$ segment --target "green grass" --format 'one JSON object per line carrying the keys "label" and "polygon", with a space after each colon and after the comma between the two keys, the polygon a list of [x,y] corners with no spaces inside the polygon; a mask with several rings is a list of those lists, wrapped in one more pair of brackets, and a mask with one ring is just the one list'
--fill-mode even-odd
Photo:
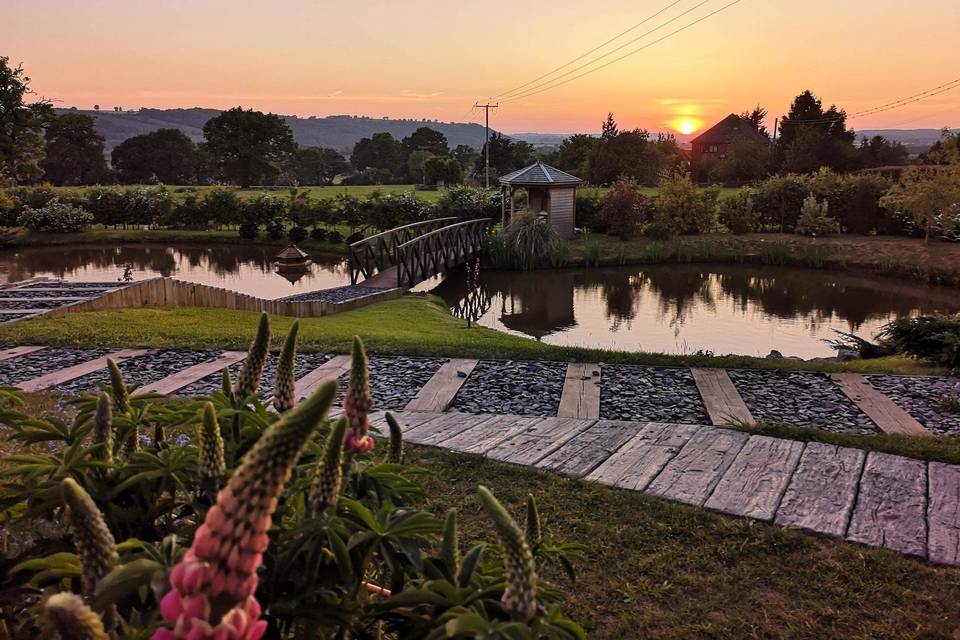
{"label": "green grass", "polygon": [[[357,310],[320,318],[300,319],[300,351],[349,352],[353,335],[361,335],[372,353],[432,356],[628,363],[670,366],[694,366],[832,371],[915,373],[937,373],[941,371],[914,360],[899,357],[847,362],[808,362],[747,357],[722,358],[700,355],[673,355],[553,346],[482,327],[467,328],[465,322],[451,315],[441,299],[429,295],[411,295],[401,299],[374,304]],[[121,347],[246,349],[252,339],[257,322],[257,313],[219,309],[154,309],[113,310],[70,314],[27,320],[0,327],[0,342],[7,344],[44,344],[84,347]],[[290,317],[273,317],[276,348],[293,321]]]}
{"label": "green grass", "polygon": [[[519,519],[527,493],[536,494],[546,532],[554,538],[586,545],[586,562],[579,567],[576,586],[568,585],[564,611],[586,627],[590,637],[599,640],[717,638],[844,638],[849,639],[952,638],[960,626],[960,570],[932,566],[890,551],[863,547],[759,522],[727,517],[643,495],[470,456],[422,448],[411,448],[409,461],[423,464],[433,473],[421,480],[428,492],[428,508],[438,512],[455,505],[460,512],[461,538],[466,541],[494,534],[476,499],[476,484],[488,486]],[[563,584],[563,579],[550,573],[550,578]]]}

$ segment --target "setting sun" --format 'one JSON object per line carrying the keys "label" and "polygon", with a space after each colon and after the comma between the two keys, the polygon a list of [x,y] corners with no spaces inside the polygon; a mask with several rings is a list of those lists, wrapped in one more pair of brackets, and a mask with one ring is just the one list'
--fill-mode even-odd
{"label": "setting sun", "polygon": [[674,128],[681,133],[685,135],[691,134],[699,129],[701,125],[699,121],[689,118],[683,118],[674,122]]}

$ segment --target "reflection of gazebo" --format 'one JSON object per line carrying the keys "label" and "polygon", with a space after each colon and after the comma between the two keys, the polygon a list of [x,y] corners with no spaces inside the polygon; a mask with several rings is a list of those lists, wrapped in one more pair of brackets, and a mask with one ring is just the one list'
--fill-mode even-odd
{"label": "reflection of gazebo", "polygon": [[528,210],[537,213],[545,213],[547,221],[562,238],[571,238],[574,234],[575,221],[576,187],[582,183],[582,179],[540,162],[538,162],[525,168],[501,177],[500,181],[503,194],[502,205],[502,221],[505,226],[514,212],[513,194],[517,188],[525,188],[528,194]]}
{"label": "reflection of gazebo", "polygon": [[563,285],[547,287],[535,286],[517,286],[513,284],[500,291],[502,300],[499,321],[508,329],[528,335],[538,340],[553,333],[562,332],[576,325],[573,300],[574,290],[573,286],[568,287]]}

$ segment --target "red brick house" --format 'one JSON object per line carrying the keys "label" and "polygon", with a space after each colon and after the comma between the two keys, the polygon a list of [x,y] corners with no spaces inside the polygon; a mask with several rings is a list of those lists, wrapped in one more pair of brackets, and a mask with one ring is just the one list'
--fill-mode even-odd
{"label": "red brick house", "polygon": [[698,162],[706,158],[713,158],[721,160],[726,157],[729,144],[736,139],[752,139],[765,144],[769,143],[767,137],[756,130],[750,122],[731,112],[730,115],[691,141],[693,162]]}

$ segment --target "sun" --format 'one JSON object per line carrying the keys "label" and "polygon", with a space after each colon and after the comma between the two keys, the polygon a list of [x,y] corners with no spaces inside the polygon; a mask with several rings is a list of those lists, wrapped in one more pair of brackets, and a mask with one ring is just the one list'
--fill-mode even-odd
{"label": "sun", "polygon": [[696,131],[699,127],[697,122],[688,118],[684,118],[677,121],[676,127],[681,133],[685,135],[689,135]]}

